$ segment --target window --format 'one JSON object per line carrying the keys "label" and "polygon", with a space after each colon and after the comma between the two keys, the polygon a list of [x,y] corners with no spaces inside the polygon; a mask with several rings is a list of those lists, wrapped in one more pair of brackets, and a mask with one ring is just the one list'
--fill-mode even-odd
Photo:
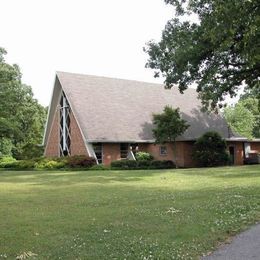
{"label": "window", "polygon": [[128,147],[129,147],[128,143],[121,143],[120,146],[120,158],[123,159],[127,159],[128,151]]}
{"label": "window", "polygon": [[166,156],[167,154],[167,147],[165,146],[160,146],[160,155],[162,156]]}
{"label": "window", "polygon": [[248,158],[249,156],[249,154],[251,151],[250,143],[244,143],[244,145],[245,157]]}
{"label": "window", "polygon": [[61,96],[60,103],[60,146],[59,144],[60,152],[60,156],[69,156],[70,154],[71,137],[70,134],[70,109],[69,104],[65,95],[63,91]]}
{"label": "window", "polygon": [[102,145],[101,143],[96,143],[98,144],[93,144],[93,148],[97,159],[99,164],[102,164],[103,160],[103,156]]}

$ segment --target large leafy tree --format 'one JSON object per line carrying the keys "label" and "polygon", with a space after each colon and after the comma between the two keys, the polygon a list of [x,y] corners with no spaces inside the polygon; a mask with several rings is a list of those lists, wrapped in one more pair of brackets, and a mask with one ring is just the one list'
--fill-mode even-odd
{"label": "large leafy tree", "polygon": [[249,138],[253,138],[253,130],[255,122],[253,113],[249,110],[240,102],[233,107],[229,107],[225,108],[224,113],[225,118],[233,131],[241,135],[242,136]]}
{"label": "large leafy tree", "polygon": [[160,144],[169,143],[173,143],[173,147],[174,161],[177,168],[176,153],[176,138],[181,135],[186,131],[189,126],[185,120],[181,118],[180,111],[179,113],[179,108],[175,109],[169,106],[166,106],[161,114],[154,114],[153,117],[153,123],[154,125],[153,134],[156,140],[156,143],[162,143]]}
{"label": "large leafy tree", "polygon": [[46,118],[46,109],[38,103],[38,101],[33,97],[32,88],[22,83],[21,78],[21,73],[19,67],[16,65],[11,65],[5,62],[4,56],[7,52],[2,48],[0,48],[0,150],[0,154],[6,154],[8,150],[10,152],[18,158],[25,158],[30,157],[27,152],[34,150],[36,156],[40,154],[36,152],[38,146],[41,142],[43,130]]}
{"label": "large leafy tree", "polygon": [[[260,93],[260,85],[259,81],[260,73],[260,5],[258,0],[230,0],[226,1],[222,0],[165,0],[165,3],[173,5],[176,9],[176,14],[174,19],[168,21],[162,34],[161,40],[157,43],[153,41],[149,42],[144,50],[150,55],[146,66],[155,70],[155,76],[163,75],[166,79],[165,80],[166,87],[170,88],[176,85],[179,89],[182,92],[192,84],[196,85],[204,107],[213,109],[223,105],[224,98],[228,94],[232,97],[236,95],[238,88],[243,85],[250,89],[255,89],[256,92]],[[197,17],[196,21],[191,21],[190,17]]]}
{"label": "large leafy tree", "polygon": [[229,107],[225,108],[224,113],[224,115],[228,123],[232,129],[233,130],[239,134],[246,137],[251,138],[260,138],[260,113],[258,108],[259,106],[259,100],[256,98],[245,95],[239,101],[234,107]]}

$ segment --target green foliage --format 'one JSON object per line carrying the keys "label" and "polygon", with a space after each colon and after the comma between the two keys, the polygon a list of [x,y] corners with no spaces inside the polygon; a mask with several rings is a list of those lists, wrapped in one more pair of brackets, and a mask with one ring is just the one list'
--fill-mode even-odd
{"label": "green foliage", "polygon": [[84,169],[88,169],[95,165],[96,163],[95,159],[83,155],[81,156],[64,157],[50,158],[46,158],[42,157],[38,158],[23,160],[15,160],[14,158],[10,157],[3,157],[3,159],[0,159],[0,168],[12,169],[19,170],[28,169],[45,170],[43,169],[49,170],[54,169],[73,168],[77,169],[80,168]]}
{"label": "green foliage", "polygon": [[12,163],[16,162],[16,159],[12,158],[14,157],[7,156],[3,156],[5,157],[0,157],[0,168],[6,168],[6,165],[12,164]]}
{"label": "green foliage", "polygon": [[158,161],[154,160],[156,161],[152,161],[150,167],[148,168],[153,169],[168,169],[175,168],[175,165],[173,161],[169,160],[164,160]]}
{"label": "green foliage", "polygon": [[45,159],[40,161],[36,163],[35,162],[34,168],[37,169],[60,169],[65,167],[66,166],[66,162],[64,161],[57,160],[53,159]]}
{"label": "green foliage", "polygon": [[0,156],[11,156],[12,154],[12,150],[13,146],[12,141],[8,138],[2,137],[4,138],[0,138]]}
{"label": "green foliage", "polygon": [[142,169],[166,169],[175,168],[175,164],[171,161],[169,160],[155,161],[157,160],[150,161],[152,160],[142,160],[138,161],[132,160],[119,160],[117,161],[113,161],[111,164],[111,169],[118,169],[124,170],[129,169],[127,170]]}
{"label": "green foliage", "polygon": [[77,155],[75,156],[67,157],[67,163],[68,167],[75,168],[89,168],[95,165],[96,165],[96,160],[94,158],[83,155]]}
{"label": "green foliage", "polygon": [[166,106],[161,114],[154,114],[153,117],[153,123],[154,125],[153,134],[155,138],[157,143],[159,143],[174,142],[178,136],[182,135],[187,129],[189,126],[184,119],[182,119],[180,115],[179,108],[175,109],[169,106]]}
{"label": "green foliage", "polygon": [[254,124],[252,132],[253,137],[256,138],[260,138],[260,99],[259,99],[252,97],[245,98],[247,99],[241,98],[242,99],[238,102],[241,102],[243,106],[247,109],[253,114],[254,118]]}
{"label": "green foliage", "polygon": [[34,158],[36,157],[37,158],[42,156],[44,152],[44,148],[42,145],[30,143],[25,144],[21,146],[19,145],[17,145],[16,149],[13,149],[13,156],[14,156],[18,159],[25,159],[23,160]]}
{"label": "green foliage", "polygon": [[33,170],[35,167],[36,162],[33,160],[17,160],[17,161],[6,163],[3,168],[13,169],[18,170]]}
{"label": "green foliage", "polygon": [[[0,143],[4,142],[3,140],[9,140],[9,152],[10,150],[10,144],[12,144],[12,154],[19,159],[25,159],[34,157],[39,155],[39,148],[36,154],[34,154],[36,145],[41,143],[46,117],[46,109],[38,103],[38,101],[33,97],[32,88],[22,83],[21,78],[22,76],[19,67],[16,65],[10,65],[5,62],[4,57],[6,53],[5,49],[0,48],[0,126]],[[0,146],[2,154],[6,153],[5,146],[4,148]]]}
{"label": "green foliage", "polygon": [[137,161],[149,161],[153,160],[153,156],[146,152],[140,152],[142,151],[138,152],[137,152],[135,156]]}
{"label": "green foliage", "polygon": [[117,160],[119,161],[115,161],[111,162],[111,169],[136,169],[138,164],[137,165],[137,161],[133,160]]}
{"label": "green foliage", "polygon": [[[154,114],[153,117],[153,123],[154,125],[153,134],[156,140],[156,143],[160,143],[162,144],[168,142],[173,142],[173,152],[175,158],[176,152],[175,141],[177,137],[181,135],[187,130],[189,126],[185,120],[181,118],[179,110],[179,108],[175,109],[169,106],[166,106],[161,114]],[[176,168],[177,166],[176,159],[174,158],[175,164],[176,162]]]}
{"label": "green foliage", "polygon": [[[146,66],[155,70],[155,76],[164,75],[166,87],[170,88],[177,85],[181,92],[185,91],[189,86],[195,83],[204,107],[213,109],[224,100],[225,95],[229,94],[233,97],[242,83],[249,89],[254,90],[259,93],[260,83],[259,84],[260,68],[260,51],[259,47],[260,35],[259,25],[260,21],[259,11],[259,1],[255,0],[248,1],[244,0],[239,1],[235,0],[224,1],[212,0],[165,0],[165,2],[174,6],[177,11],[174,19],[168,21],[162,34],[161,40],[157,43],[152,41],[148,43],[145,49],[149,56]],[[190,16],[197,17],[198,21],[191,21]]]}
{"label": "green foliage", "polygon": [[219,166],[228,164],[229,160],[229,156],[227,152],[227,146],[225,140],[216,132],[207,132],[199,138],[197,140],[194,145],[193,154],[193,158],[198,162],[200,166],[206,167]]}
{"label": "green foliage", "polygon": [[225,108],[224,113],[225,118],[227,121],[229,125],[234,132],[239,134],[242,136],[249,138],[253,138],[253,133],[255,125],[255,119],[254,115],[245,105],[245,101],[238,102],[234,107],[229,107]]}

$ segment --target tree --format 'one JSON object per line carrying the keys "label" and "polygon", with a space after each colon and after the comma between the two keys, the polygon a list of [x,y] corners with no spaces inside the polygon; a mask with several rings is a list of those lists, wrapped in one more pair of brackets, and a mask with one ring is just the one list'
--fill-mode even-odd
{"label": "tree", "polygon": [[254,116],[255,120],[255,122],[253,130],[253,137],[256,138],[260,138],[260,91],[256,91],[254,88],[254,90],[246,91],[240,98],[240,100],[249,111],[251,111]]}
{"label": "tree", "polygon": [[227,151],[226,152],[227,146],[225,140],[216,132],[207,132],[199,138],[197,140],[194,145],[193,154],[193,158],[198,162],[200,166],[207,167],[218,166],[227,164],[229,160],[229,157]]}
{"label": "tree", "polygon": [[253,137],[254,120],[254,116],[242,103],[238,103],[233,107],[229,107],[225,108],[224,113],[225,118],[227,121],[229,125],[234,132],[250,139],[254,138]]}
{"label": "tree", "polygon": [[259,138],[260,136],[260,114],[258,109],[258,105],[259,99],[249,97],[245,99],[244,98],[240,99],[238,103],[233,107],[229,107],[225,108],[224,113],[225,118],[227,121],[229,125],[234,131],[242,136],[244,136],[251,139],[254,138]]}
{"label": "tree", "polygon": [[[46,109],[38,103],[38,101],[33,96],[32,88],[22,83],[21,79],[22,75],[18,66],[16,65],[11,65],[5,62],[4,55],[6,55],[6,51],[2,48],[0,48],[0,121],[0,153],[4,154],[6,151],[10,151],[10,144],[12,144],[12,154],[17,158],[28,158],[27,154],[31,154],[31,150],[38,151],[37,144],[41,143],[46,116]],[[35,152],[34,156],[41,155],[36,153]],[[29,150],[28,147],[32,147]]]}
{"label": "tree", "polygon": [[[213,109],[218,106],[222,107],[225,95],[235,96],[238,88],[242,85],[259,93],[260,87],[259,79],[260,75],[260,15],[259,17],[260,8],[259,1],[255,0],[231,0],[227,1],[213,0],[165,0],[166,3],[173,5],[176,9],[176,18],[168,21],[162,34],[162,39],[157,43],[151,40],[145,49],[149,56],[146,66],[155,70],[155,78],[161,75],[165,77],[165,84],[167,88],[173,88],[176,84],[182,94],[190,85],[195,84],[200,97],[205,108],[209,108]],[[198,21],[191,21],[189,14],[197,17]]]}
{"label": "tree", "polygon": [[180,115],[179,108],[175,109],[169,106],[166,106],[161,114],[154,114],[153,117],[153,123],[154,125],[153,134],[156,140],[156,143],[160,143],[163,144],[168,142],[172,142],[173,143],[173,147],[174,161],[177,168],[176,151],[176,138],[181,135],[187,130],[189,126],[184,119],[182,119]]}

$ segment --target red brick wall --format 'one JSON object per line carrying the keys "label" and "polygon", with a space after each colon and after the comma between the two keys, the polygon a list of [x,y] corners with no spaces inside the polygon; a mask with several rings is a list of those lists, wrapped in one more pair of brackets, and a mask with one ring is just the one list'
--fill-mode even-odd
{"label": "red brick wall", "polygon": [[71,139],[71,155],[88,155],[84,141],[78,125],[74,116],[72,112],[70,117],[71,121],[70,123]]}
{"label": "red brick wall", "polygon": [[228,147],[233,146],[234,148],[235,157],[234,158],[234,165],[243,165],[244,163],[244,153],[243,142],[227,142],[227,145]]}
{"label": "red brick wall", "polygon": [[59,114],[57,110],[54,117],[54,118],[49,135],[47,141],[44,154],[47,157],[58,157],[59,155]]}
{"label": "red brick wall", "polygon": [[110,165],[111,162],[116,160],[120,160],[120,144],[118,143],[104,143],[102,144],[103,154],[103,164],[106,165]]}
{"label": "red brick wall", "polygon": [[183,146],[183,153],[184,163],[184,167],[194,167],[198,166],[197,162],[192,159],[192,154],[194,142],[182,142]]}
{"label": "red brick wall", "polygon": [[258,151],[256,152],[260,153],[260,142],[251,142],[250,145],[251,150],[254,151]]}
{"label": "red brick wall", "polygon": [[[168,144],[161,145],[157,144],[140,144],[139,147],[139,151],[144,151],[149,153],[153,156],[155,160],[174,160],[173,151],[173,145],[168,143]],[[177,142],[176,145],[177,159],[177,163],[179,167],[192,167],[196,166],[196,164],[192,159],[192,150],[193,142]],[[160,155],[160,146],[166,146],[167,148],[167,155]]]}
{"label": "red brick wall", "polygon": [[[59,131],[59,113],[60,112],[56,111],[53,122],[47,142],[44,155],[47,157],[58,157],[59,155],[59,144],[60,140]],[[70,121],[71,141],[71,155],[86,155],[88,154],[85,146],[83,137],[82,136],[78,125],[73,114],[71,112],[71,118],[70,116],[71,122]]]}

